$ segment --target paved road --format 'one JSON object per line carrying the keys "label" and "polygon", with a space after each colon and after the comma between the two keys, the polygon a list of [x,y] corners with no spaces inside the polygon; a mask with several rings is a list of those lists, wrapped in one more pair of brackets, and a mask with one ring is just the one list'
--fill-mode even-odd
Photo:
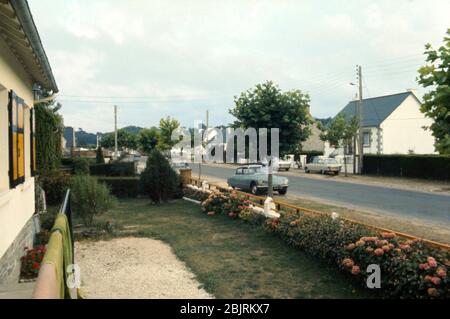
{"label": "paved road", "polygon": [[[431,222],[450,225],[450,196],[413,191],[343,182],[317,179],[300,176],[288,176],[289,180],[289,193],[295,195],[306,196],[325,199],[334,203],[356,208],[363,208],[381,213],[387,213],[399,215],[405,217],[422,219]],[[222,167],[202,165],[202,175],[205,175],[222,179],[226,179],[234,174],[235,169]],[[198,174],[198,165],[193,165],[193,175]]]}

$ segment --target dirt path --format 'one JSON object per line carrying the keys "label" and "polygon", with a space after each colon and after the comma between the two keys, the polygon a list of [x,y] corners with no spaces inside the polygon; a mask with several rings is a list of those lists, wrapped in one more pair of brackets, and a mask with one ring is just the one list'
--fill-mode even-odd
{"label": "dirt path", "polygon": [[90,299],[195,299],[214,298],[200,287],[200,283],[195,280],[194,276],[182,262],[178,260],[172,251],[170,246],[160,241],[151,239],[123,238],[109,241],[91,242],[75,242],[75,249],[76,262],[81,267],[82,289],[83,297]]}

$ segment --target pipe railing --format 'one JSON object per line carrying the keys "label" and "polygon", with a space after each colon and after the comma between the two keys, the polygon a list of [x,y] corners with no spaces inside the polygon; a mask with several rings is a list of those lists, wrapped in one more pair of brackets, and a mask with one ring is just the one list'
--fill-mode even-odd
{"label": "pipe railing", "polygon": [[[367,224],[362,222],[351,219],[340,217],[340,220],[353,224],[363,226],[379,233],[391,233],[395,234],[399,237],[410,240],[419,240],[429,246],[440,249],[450,251],[450,245],[415,236],[405,233],[385,228]],[[330,215],[329,213],[306,208],[283,202],[284,201],[274,200],[275,205],[278,212],[282,212],[284,208],[290,210],[300,213],[319,216]],[[258,206],[262,206],[266,198],[236,190],[234,191],[243,198],[251,201]],[[208,189],[210,190],[214,189],[226,192],[231,192],[230,188],[221,186],[213,183],[208,183]],[[191,184],[198,187],[202,187],[203,181],[196,178],[191,178]]]}

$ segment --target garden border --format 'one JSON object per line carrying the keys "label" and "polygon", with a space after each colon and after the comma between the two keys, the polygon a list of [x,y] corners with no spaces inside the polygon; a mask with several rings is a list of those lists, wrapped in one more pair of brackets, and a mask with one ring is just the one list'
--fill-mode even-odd
{"label": "garden border", "polygon": [[[340,217],[340,219],[346,222],[354,224],[363,226],[375,231],[382,233],[384,232],[396,234],[399,237],[404,238],[410,240],[418,240],[426,244],[431,247],[440,249],[450,251],[450,245],[418,237],[408,234],[384,228],[366,224],[365,223],[346,218]],[[302,212],[303,213],[313,215],[330,215],[327,213],[309,209],[305,208],[282,202],[283,201],[274,200],[275,206],[276,204],[277,211],[281,211],[283,207],[294,210],[298,213]],[[250,194],[240,191],[235,192],[242,196],[247,200],[251,200],[256,206],[262,207],[266,198],[259,196]],[[212,187],[220,191],[224,191],[228,192],[231,190],[229,188],[223,187],[213,183],[208,183],[208,188],[210,191]],[[191,185],[202,187],[202,184],[207,180],[201,180],[197,178],[191,178],[190,181]]]}

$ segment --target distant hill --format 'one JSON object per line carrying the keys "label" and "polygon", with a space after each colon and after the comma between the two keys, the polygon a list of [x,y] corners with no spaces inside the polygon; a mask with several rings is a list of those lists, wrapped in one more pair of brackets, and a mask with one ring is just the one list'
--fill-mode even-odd
{"label": "distant hill", "polygon": [[[76,140],[76,145],[79,147],[85,147],[95,145],[97,144],[97,135],[102,136],[113,132],[103,133],[89,133],[80,128],[75,132]],[[65,127],[64,132],[64,137],[66,141],[66,147],[71,148],[73,145],[73,133],[74,127]],[[138,134],[143,128],[135,126],[128,126],[121,129],[133,134]]]}

